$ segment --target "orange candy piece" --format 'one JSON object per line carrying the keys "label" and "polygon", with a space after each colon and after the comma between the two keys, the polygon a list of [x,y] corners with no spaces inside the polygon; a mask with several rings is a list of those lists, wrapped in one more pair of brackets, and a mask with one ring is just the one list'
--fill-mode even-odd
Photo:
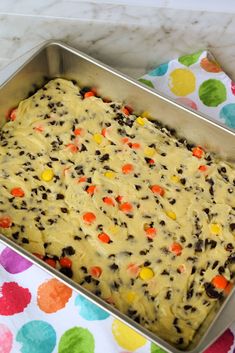
{"label": "orange candy piece", "polygon": [[132,275],[137,277],[140,271],[140,269],[138,265],[136,264],[130,263],[132,264],[130,264],[127,266],[128,272]]}
{"label": "orange candy piece", "polygon": [[148,238],[152,239],[156,236],[157,232],[157,231],[155,227],[150,227],[146,229],[145,232]]}
{"label": "orange candy piece", "polygon": [[201,165],[198,167],[198,171],[199,170],[203,172],[208,170],[208,166],[206,165]]}
{"label": "orange candy piece", "polygon": [[85,131],[81,128],[76,128],[74,131],[75,136],[81,136],[84,132]]}
{"label": "orange candy piece", "polygon": [[3,229],[10,228],[12,224],[12,220],[11,217],[7,216],[1,216],[0,219],[0,228],[5,228]]}
{"label": "orange candy piece", "polygon": [[55,260],[51,258],[48,258],[44,260],[47,264],[54,268],[56,268],[56,261]]}
{"label": "orange candy piece", "polygon": [[223,275],[216,275],[212,280],[211,282],[214,286],[215,288],[224,290],[227,286],[228,285],[228,281],[226,279]]}
{"label": "orange candy piece", "polygon": [[129,164],[125,164],[122,168],[123,175],[124,174],[130,174],[134,169],[133,165],[128,163]]}
{"label": "orange candy piece", "polygon": [[129,110],[125,107],[123,107],[121,111],[122,111],[122,113],[126,114],[124,115],[129,115],[130,114]]}
{"label": "orange candy piece", "polygon": [[196,146],[198,147],[194,147],[192,150],[192,152],[193,156],[194,156],[199,159],[201,159],[203,156],[204,152],[200,146]]}
{"label": "orange candy piece", "polygon": [[139,149],[141,147],[140,143],[130,143],[129,146],[133,149]]}
{"label": "orange candy piece", "polygon": [[172,245],[171,243],[170,250],[172,252],[177,256],[179,256],[181,253],[183,248],[182,247],[179,243],[173,243]]}
{"label": "orange candy piece", "polygon": [[71,143],[66,146],[67,147],[68,147],[72,153],[76,153],[78,151],[78,147],[74,144]]}
{"label": "orange candy piece", "polygon": [[96,218],[95,214],[91,212],[88,212],[83,215],[83,219],[86,223],[90,223],[90,224],[94,222],[96,219]]}
{"label": "orange candy piece", "polygon": [[88,98],[96,95],[95,94],[93,91],[89,91],[84,94],[84,98]]}
{"label": "orange candy piece", "polygon": [[98,266],[94,266],[90,268],[90,274],[94,277],[98,278],[100,277],[102,273],[102,269]]}
{"label": "orange candy piece", "polygon": [[101,132],[102,136],[106,137],[107,131],[106,127],[105,129],[104,127]]}
{"label": "orange candy piece", "polygon": [[224,293],[227,295],[231,294],[230,293],[233,288],[234,284],[230,282],[229,282],[225,289],[224,288]]}
{"label": "orange candy piece", "polygon": [[94,194],[96,190],[96,186],[95,185],[91,185],[87,188],[86,192],[91,195],[93,195]]}
{"label": "orange candy piece", "polygon": [[126,144],[127,143],[129,142],[129,138],[127,137],[125,137],[121,139],[122,143]]}
{"label": "orange candy piece", "polygon": [[103,232],[99,234],[98,237],[99,240],[104,243],[109,243],[110,242],[110,238],[109,235]]}
{"label": "orange candy piece", "polygon": [[103,202],[110,206],[115,206],[115,202],[114,202],[113,198],[109,197],[104,197],[103,200]]}
{"label": "orange candy piece", "polygon": [[133,208],[132,204],[128,202],[126,202],[121,204],[120,203],[119,209],[124,212],[127,213],[132,212]]}
{"label": "orange candy piece", "polygon": [[44,131],[44,127],[41,125],[34,127],[34,130],[38,132],[43,132]]}
{"label": "orange candy piece", "polygon": [[150,188],[152,192],[161,195],[159,196],[163,196],[165,192],[164,188],[158,185],[152,185]]}
{"label": "orange candy piece", "polygon": [[9,120],[14,121],[16,118],[17,108],[13,108],[15,109],[12,109],[9,115]]}
{"label": "orange candy piece", "polygon": [[15,197],[23,197],[25,194],[22,188],[18,187],[14,188],[11,190],[11,195]]}
{"label": "orange candy piece", "polygon": [[34,253],[32,254],[41,260],[45,259],[44,258],[44,256],[40,254],[36,253]]}
{"label": "orange candy piece", "polygon": [[70,268],[72,267],[72,261],[67,257],[62,257],[59,261],[61,266],[63,267]]}
{"label": "orange candy piece", "polygon": [[79,178],[78,181],[79,183],[84,182],[86,182],[87,178],[84,176],[83,176]]}

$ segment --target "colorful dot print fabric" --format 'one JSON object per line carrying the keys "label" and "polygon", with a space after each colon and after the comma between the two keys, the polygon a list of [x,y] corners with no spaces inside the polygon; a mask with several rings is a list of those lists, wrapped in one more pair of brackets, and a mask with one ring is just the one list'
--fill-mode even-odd
{"label": "colorful dot print fabric", "polygon": [[[101,353],[105,352],[114,353],[165,353],[162,349],[151,343],[131,329],[80,295],[74,292],[68,287],[10,249],[0,242],[0,353]],[[159,66],[144,76],[140,81],[157,90],[165,93],[181,104],[202,112],[234,129],[235,127],[235,83],[224,73],[219,65],[207,51],[201,51],[194,54],[186,55]],[[209,348],[203,353],[235,353],[235,325],[230,328]]]}
{"label": "colorful dot print fabric", "polygon": [[188,106],[193,109],[206,114],[212,118],[223,123],[231,128],[235,128],[235,84],[225,73],[213,57],[208,51],[200,51],[190,55],[182,56],[167,63],[162,64],[145,75],[139,81],[149,86],[167,94],[180,104]]}

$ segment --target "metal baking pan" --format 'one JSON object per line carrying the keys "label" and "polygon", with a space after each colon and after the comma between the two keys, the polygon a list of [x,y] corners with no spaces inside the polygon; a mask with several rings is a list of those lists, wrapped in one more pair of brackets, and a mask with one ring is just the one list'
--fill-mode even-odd
{"label": "metal baking pan", "polygon": [[[202,114],[197,113],[174,102],[166,96],[156,92],[151,89],[77,50],[57,41],[49,41],[33,49],[7,67],[0,75],[0,127],[4,124],[6,115],[10,108],[15,107],[18,103],[43,85],[47,80],[57,77],[77,80],[80,86],[97,86],[101,96],[109,96],[112,100],[121,101],[134,107],[136,111],[149,111],[151,115],[167,126],[176,129],[179,136],[185,137],[190,141],[199,144],[208,150],[214,152],[231,163],[235,162],[235,135],[234,131]],[[0,241],[11,248],[72,288],[137,331],[144,336],[161,347],[167,352],[178,353],[182,352],[143,327],[101,299],[34,256],[9,239],[0,234]],[[210,314],[199,329],[190,345],[184,352],[197,353],[203,352],[235,319],[235,288],[230,295],[216,312]]]}

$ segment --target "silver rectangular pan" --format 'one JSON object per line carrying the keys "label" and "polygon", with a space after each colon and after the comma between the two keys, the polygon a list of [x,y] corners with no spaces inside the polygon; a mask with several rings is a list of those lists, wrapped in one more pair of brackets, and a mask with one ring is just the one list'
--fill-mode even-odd
{"label": "silver rectangular pan", "polygon": [[[113,100],[122,101],[134,107],[136,111],[149,111],[151,115],[167,126],[176,129],[178,136],[186,137],[189,141],[197,143],[208,150],[213,151],[231,163],[235,163],[235,133],[230,129],[206,116],[179,105],[166,96],[156,92],[151,89],[77,50],[57,41],[49,41],[33,49],[7,67],[0,75],[0,127],[4,124],[6,115],[10,108],[14,107],[22,100],[39,88],[51,78],[60,77],[77,80],[80,86],[97,86],[100,95],[109,97]],[[105,302],[56,270],[52,268],[10,240],[0,234],[0,241],[11,248],[72,288],[137,331],[150,340],[163,348],[166,352],[178,353],[183,352],[169,344]],[[197,353],[203,352],[235,319],[235,288],[218,310],[210,314],[198,331],[192,343],[184,352]]]}

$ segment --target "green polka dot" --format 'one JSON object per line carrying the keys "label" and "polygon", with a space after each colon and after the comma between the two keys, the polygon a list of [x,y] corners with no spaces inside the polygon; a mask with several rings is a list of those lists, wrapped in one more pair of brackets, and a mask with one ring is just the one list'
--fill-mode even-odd
{"label": "green polka dot", "polygon": [[186,66],[189,66],[197,62],[199,58],[203,51],[201,51],[203,50],[199,51],[195,53],[187,55],[182,56],[178,58],[178,61],[182,64]]}
{"label": "green polka dot", "polygon": [[143,83],[148,86],[152,88],[154,88],[154,86],[152,82],[150,80],[144,79],[143,80],[142,78],[138,80],[142,83]]}
{"label": "green polka dot", "polygon": [[151,344],[151,353],[167,353],[165,351],[156,345],[152,343]]}
{"label": "green polka dot", "polygon": [[204,103],[204,105],[211,107],[216,107],[220,104],[226,100],[226,88],[222,82],[218,80],[214,79],[210,79],[206,81],[205,81],[200,85],[199,90],[199,96],[200,100]]}
{"label": "green polka dot", "polygon": [[62,336],[59,343],[58,353],[94,353],[94,351],[95,345],[93,336],[90,332],[90,331],[81,327],[73,327],[65,332]]}

